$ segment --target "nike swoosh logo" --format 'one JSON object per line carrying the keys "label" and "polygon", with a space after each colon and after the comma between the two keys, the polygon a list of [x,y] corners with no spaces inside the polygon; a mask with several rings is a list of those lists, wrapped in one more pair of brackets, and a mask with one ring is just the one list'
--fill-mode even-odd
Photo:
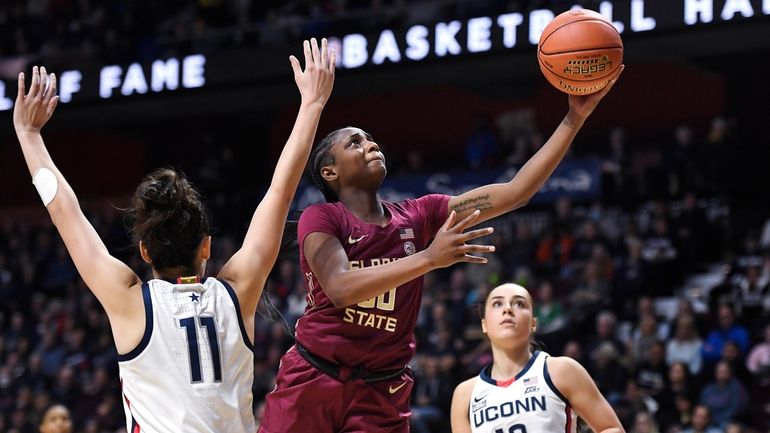
{"label": "nike swoosh logo", "polygon": [[350,244],[354,244],[362,240],[363,238],[369,236],[367,235],[363,235],[360,237],[354,239],[351,234],[348,239],[348,243]]}
{"label": "nike swoosh logo", "polygon": [[474,402],[476,402],[476,403],[486,398],[488,394],[484,394],[478,397],[474,397]]}
{"label": "nike swoosh logo", "polygon": [[394,394],[407,384],[407,382],[404,382],[399,385],[395,387],[391,385],[388,390],[390,394]]}

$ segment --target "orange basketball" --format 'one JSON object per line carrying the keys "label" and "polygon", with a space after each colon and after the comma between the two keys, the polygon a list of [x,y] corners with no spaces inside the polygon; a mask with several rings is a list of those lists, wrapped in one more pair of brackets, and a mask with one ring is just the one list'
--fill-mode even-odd
{"label": "orange basketball", "polygon": [[574,9],[559,14],[546,26],[539,40],[537,56],[541,71],[549,82],[558,89],[568,94],[583,95],[594,93],[604,88],[622,63],[624,47],[620,34],[612,24],[599,13],[585,9]]}

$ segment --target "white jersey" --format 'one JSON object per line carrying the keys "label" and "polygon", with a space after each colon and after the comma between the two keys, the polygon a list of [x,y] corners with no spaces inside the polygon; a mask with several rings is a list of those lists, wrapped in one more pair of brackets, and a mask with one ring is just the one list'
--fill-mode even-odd
{"label": "white jersey", "polygon": [[142,287],[146,318],[145,333],[139,345],[132,351],[118,358],[128,433],[150,432],[167,433],[205,432],[228,433],[255,433],[256,425],[252,410],[253,350],[244,326],[236,294],[228,284],[215,278],[207,278],[204,283],[177,284],[157,279],[144,283]]}
{"label": "white jersey", "polygon": [[500,382],[490,377],[491,366],[485,367],[476,379],[471,395],[469,412],[472,433],[575,433],[577,417],[567,401],[554,385],[548,372],[545,360],[550,355],[541,351],[536,351],[524,369],[512,380]]}

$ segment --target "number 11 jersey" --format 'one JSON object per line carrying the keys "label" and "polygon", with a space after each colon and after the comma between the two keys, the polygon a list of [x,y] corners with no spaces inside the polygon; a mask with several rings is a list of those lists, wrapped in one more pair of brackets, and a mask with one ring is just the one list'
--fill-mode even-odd
{"label": "number 11 jersey", "polygon": [[256,432],[256,424],[252,412],[253,349],[245,330],[236,294],[226,282],[208,277],[204,282],[188,284],[176,284],[160,279],[150,280],[142,285],[146,319],[144,336],[138,346],[129,353],[118,356],[123,401],[128,433],[151,432],[206,432],[229,433]]}

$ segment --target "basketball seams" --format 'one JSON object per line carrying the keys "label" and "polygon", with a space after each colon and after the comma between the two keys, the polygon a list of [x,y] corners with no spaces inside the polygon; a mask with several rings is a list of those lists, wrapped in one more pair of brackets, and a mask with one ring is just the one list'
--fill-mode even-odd
{"label": "basketball seams", "polygon": [[617,49],[622,50],[623,46],[612,45],[614,46],[600,46],[583,49],[566,50],[566,51],[551,52],[547,53],[547,52],[540,51],[540,53],[546,56],[550,56],[571,53],[578,53],[594,51],[599,50],[606,50]]}
{"label": "basketball seams", "polygon": [[[614,30],[616,34],[620,37],[621,36],[617,29],[614,25],[603,20],[592,17],[585,17],[587,18],[569,21],[559,26],[549,33],[544,40],[541,41],[538,45],[538,51],[542,53],[547,55],[564,53],[570,51],[550,52],[546,52],[542,50],[542,48],[551,36],[552,36],[559,30],[571,24],[589,21],[593,21],[609,27]],[[621,44],[621,46],[606,47],[609,48],[623,48]]]}

